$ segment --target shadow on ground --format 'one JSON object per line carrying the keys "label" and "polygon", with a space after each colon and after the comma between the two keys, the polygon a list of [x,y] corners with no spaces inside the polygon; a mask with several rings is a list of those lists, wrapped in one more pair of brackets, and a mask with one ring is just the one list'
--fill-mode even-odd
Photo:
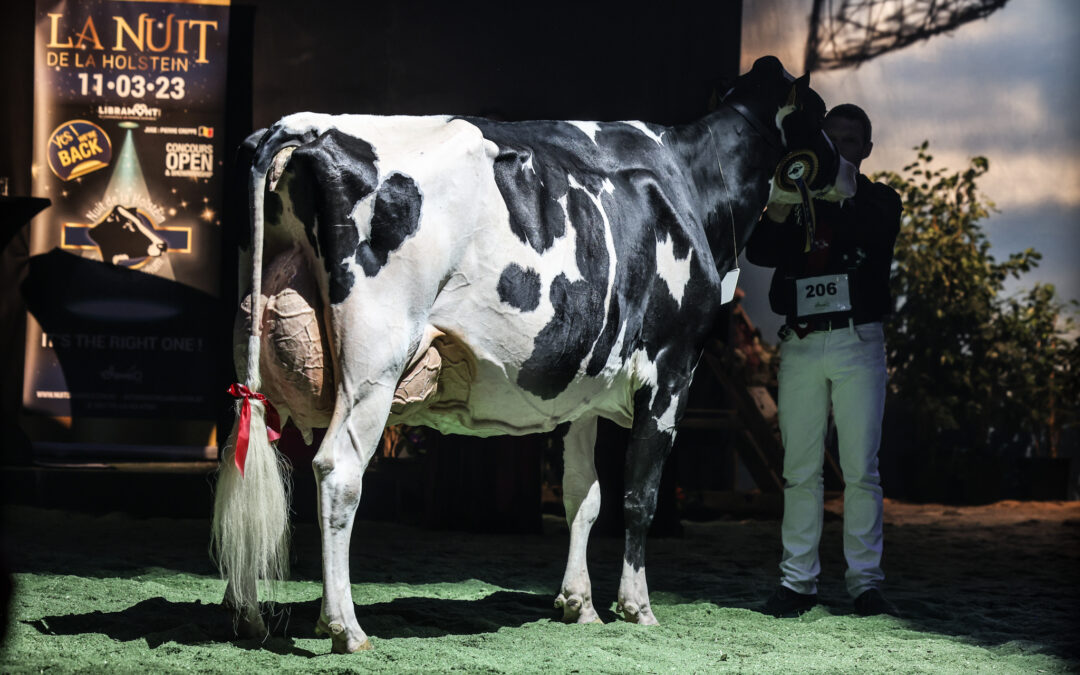
{"label": "shadow on ground", "polygon": [[[292,639],[316,637],[315,623],[320,611],[320,600],[277,604],[268,617],[270,633],[266,640],[239,640],[234,633],[231,614],[220,605],[196,602],[174,602],[158,597],[142,601],[122,611],[49,616],[24,622],[45,635],[71,636],[97,632],[119,641],[144,640],[151,650],[169,642],[191,645],[213,642],[229,642],[245,648],[262,648],[278,653],[304,653],[295,646]],[[509,591],[497,591],[481,599],[463,600],[417,597],[399,598],[389,602],[356,606],[368,634],[378,638],[429,637],[491,633],[505,627],[514,627],[540,620],[556,618],[550,600],[546,595]]]}

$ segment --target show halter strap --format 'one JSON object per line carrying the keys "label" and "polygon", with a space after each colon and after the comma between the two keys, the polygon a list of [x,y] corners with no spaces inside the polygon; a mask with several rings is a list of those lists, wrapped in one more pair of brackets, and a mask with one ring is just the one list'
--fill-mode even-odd
{"label": "show halter strap", "polygon": [[723,172],[722,165],[714,136],[710,126],[705,125],[709,133],[713,148],[717,161],[722,185],[725,195],[725,200],[729,211],[729,215],[731,223],[733,241],[734,269],[738,270],[738,247],[734,216],[730,198],[730,194],[726,186],[726,180]]}
{"label": "show halter strap", "polygon": [[801,208],[796,208],[796,215],[799,222],[806,230],[806,241],[804,249],[804,254],[810,252],[814,240],[816,224],[816,215],[813,203],[813,197],[810,192],[809,185],[816,177],[819,166],[819,161],[816,154],[810,150],[798,150],[790,153],[782,159],[778,166],[774,179],[781,188],[789,191],[793,188],[799,193],[801,200]]}
{"label": "show halter strap", "polygon": [[235,382],[228,389],[229,394],[242,401],[234,457],[235,463],[242,476],[244,475],[245,465],[250,436],[251,406],[250,400],[253,398],[263,403],[266,407],[267,435],[270,442],[276,441],[281,437],[280,428],[280,418],[275,408],[263,394],[251,391],[247,386]]}
{"label": "show halter strap", "polygon": [[737,101],[723,101],[723,103],[739,114],[768,142],[776,148],[783,151],[784,147],[779,132],[775,127],[771,128],[762,123],[745,105]]}
{"label": "show halter strap", "polygon": [[801,207],[797,213],[797,217],[805,228],[806,234],[804,253],[809,253],[811,250],[816,230],[816,214],[811,196],[808,187],[801,177],[794,182],[800,194],[802,201]]}

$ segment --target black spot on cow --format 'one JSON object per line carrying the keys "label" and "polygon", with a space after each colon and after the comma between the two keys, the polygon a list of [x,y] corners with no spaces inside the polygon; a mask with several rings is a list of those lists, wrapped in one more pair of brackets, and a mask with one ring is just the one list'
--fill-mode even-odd
{"label": "black spot on cow", "polygon": [[691,243],[684,230],[684,226],[680,224],[679,218],[676,214],[674,206],[658,187],[653,183],[645,185],[642,190],[645,200],[645,206],[648,213],[652,214],[655,225],[655,230],[660,240],[668,237],[672,240],[674,257],[679,260],[685,259],[689,254],[691,247]]}
{"label": "black spot on cow", "polygon": [[504,124],[480,118],[464,118],[481,129],[485,138],[499,146],[499,152],[494,163],[495,180],[508,210],[510,230],[522,241],[540,253],[550,248],[555,240],[565,233],[566,214],[559,200],[568,194],[570,176],[592,194],[600,193],[604,176],[595,170],[598,147],[585,133],[573,125],[564,122],[544,121],[513,124]]}
{"label": "black spot on cow", "polygon": [[608,359],[622,327],[621,316],[621,295],[616,288],[609,303],[606,319],[601,333],[594,346],[591,357],[586,369],[586,375],[591,376],[596,376],[602,371]]}
{"label": "black spot on cow", "polygon": [[545,400],[554,398],[564,391],[573,379],[589,350],[592,340],[589,335],[590,319],[603,311],[602,303],[597,303],[583,281],[571,282],[561,273],[551,284],[550,299],[555,311],[554,317],[535,338],[533,352],[525,362],[516,380],[521,387]]}
{"label": "black spot on cow", "polygon": [[539,253],[549,249],[556,238],[562,236],[565,230],[565,213],[556,198],[565,192],[565,176],[561,180],[562,185],[548,185],[538,173],[532,153],[523,149],[507,148],[501,150],[495,161],[494,168],[495,180],[507,206],[511,231],[524,243],[528,244]]}
{"label": "black spot on cow", "polygon": [[535,339],[533,352],[523,365],[518,377],[518,385],[546,400],[555,398],[572,382],[602,329],[609,263],[602,217],[591,197],[582,189],[571,189],[567,195],[567,212],[576,233],[576,262],[583,279],[571,283],[565,274],[560,274],[551,285],[550,298],[554,311],[553,319],[540,332]]}
{"label": "black spot on cow", "polygon": [[614,288],[603,331],[593,348],[586,374],[595,375],[601,371],[609,358],[621,330],[626,335],[620,357],[624,359],[643,342],[650,359],[655,356],[658,343],[650,329],[658,323],[664,335],[672,325],[678,325],[672,311],[678,307],[664,292],[663,315],[657,315],[656,298],[663,290],[657,284],[656,242],[659,237],[671,238],[676,258],[683,258],[690,254],[691,242],[682,229],[674,207],[655,184],[655,177],[639,171],[628,176],[617,187],[618,199],[604,194],[605,211],[620,227],[611,227],[617,258]]}
{"label": "black spot on cow", "polygon": [[406,239],[415,234],[419,228],[422,198],[416,183],[412,178],[400,173],[394,173],[380,185],[375,197],[369,239],[359,243],[356,253],[356,260],[361,266],[367,276],[372,277],[378,274],[387,261],[390,253],[400,247]]}
{"label": "black spot on cow", "polygon": [[[641,316],[641,331],[643,346],[649,359],[655,359],[659,350],[663,347],[670,348],[681,341],[677,335],[672,335],[670,329],[671,325],[679,325],[681,319],[688,330],[697,328],[700,321],[697,317],[685,316],[680,317],[679,307],[662,281],[654,285]],[[692,324],[684,323],[690,319],[696,319]]]}
{"label": "black spot on cow", "polygon": [[535,310],[539,306],[541,287],[540,275],[534,270],[523,268],[514,262],[505,268],[500,276],[497,288],[500,300],[505,303],[526,312]]}
{"label": "black spot on cow", "polygon": [[289,182],[289,192],[294,211],[304,225],[309,241],[322,260],[329,277],[329,297],[332,305],[345,301],[355,281],[347,261],[359,258],[361,241],[357,228],[351,217],[355,204],[375,191],[378,185],[378,176],[375,164],[377,157],[371,145],[365,141],[331,128],[312,142],[301,145],[291,156],[288,170],[294,172],[297,178]]}

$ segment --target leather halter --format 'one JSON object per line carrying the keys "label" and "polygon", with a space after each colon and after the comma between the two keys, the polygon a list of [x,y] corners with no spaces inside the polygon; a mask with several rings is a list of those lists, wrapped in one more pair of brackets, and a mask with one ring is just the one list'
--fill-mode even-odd
{"label": "leather halter", "polygon": [[774,127],[771,128],[763,124],[746,106],[739,102],[735,101],[730,102],[724,101],[723,103],[735,111],[742,117],[764,138],[775,148],[783,152],[785,149],[780,141],[780,136],[779,131]]}

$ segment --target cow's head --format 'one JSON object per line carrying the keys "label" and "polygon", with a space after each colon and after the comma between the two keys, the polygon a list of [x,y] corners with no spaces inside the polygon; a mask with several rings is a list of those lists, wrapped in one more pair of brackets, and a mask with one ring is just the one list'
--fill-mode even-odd
{"label": "cow's head", "polygon": [[127,261],[133,261],[149,257],[160,257],[167,249],[167,245],[157,234],[147,218],[138,212],[137,208],[126,208],[117,204],[107,216],[90,229],[89,236],[99,247],[104,261],[117,265]]}
{"label": "cow's head", "polygon": [[773,177],[769,203],[806,203],[809,198],[837,201],[855,196],[857,168],[842,156],[823,129],[825,106],[820,96],[809,87],[808,73],[792,83],[787,101],[777,112],[776,122],[786,154],[779,163]]}
{"label": "cow's head", "polygon": [[797,79],[788,74],[776,57],[767,56],[757,60],[751,70],[737,81],[736,86],[725,100],[741,112],[780,149],[781,156],[771,180],[769,204],[802,204],[809,208],[812,199],[837,201],[854,196],[856,188],[857,168],[842,157],[823,129],[826,108],[822,99],[809,85],[809,73]]}

